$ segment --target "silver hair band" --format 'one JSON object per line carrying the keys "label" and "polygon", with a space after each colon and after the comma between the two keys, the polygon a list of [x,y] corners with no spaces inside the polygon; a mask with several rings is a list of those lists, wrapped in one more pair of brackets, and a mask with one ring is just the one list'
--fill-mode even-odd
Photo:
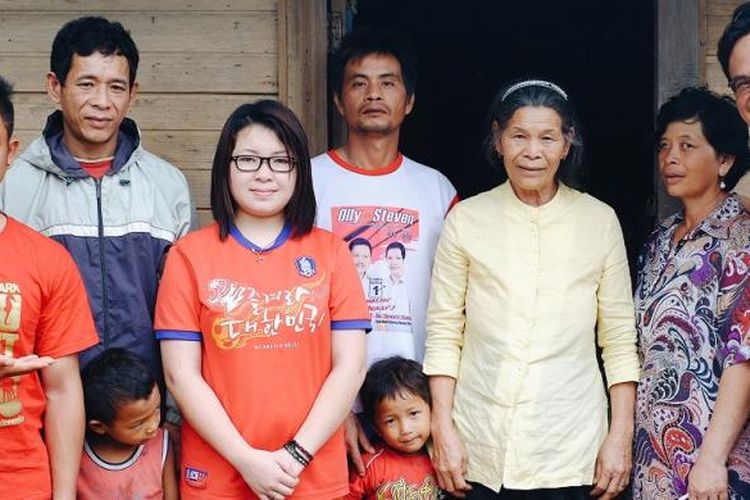
{"label": "silver hair band", "polygon": [[547,88],[559,94],[563,99],[568,100],[567,94],[557,85],[551,82],[543,80],[526,80],[517,83],[508,88],[504,93],[501,99],[501,103],[512,93],[523,88],[534,86]]}

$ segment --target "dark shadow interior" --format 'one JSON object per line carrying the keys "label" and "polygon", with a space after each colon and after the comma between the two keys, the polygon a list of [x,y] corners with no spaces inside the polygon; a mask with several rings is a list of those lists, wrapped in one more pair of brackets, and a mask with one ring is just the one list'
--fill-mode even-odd
{"label": "dark shadow interior", "polygon": [[487,130],[485,114],[494,94],[506,82],[517,77],[536,76],[557,82],[567,91],[580,114],[586,146],[585,162],[589,169],[588,192],[614,207],[621,221],[632,262],[653,224],[653,167],[654,57],[655,6],[653,1],[610,3],[599,0],[504,2],[459,2],[443,0],[358,0],[353,26],[385,26],[407,33],[418,48],[420,71],[415,110],[405,123],[402,133],[402,152],[441,171],[449,177],[464,198],[496,186],[502,177],[483,158],[482,143]]}

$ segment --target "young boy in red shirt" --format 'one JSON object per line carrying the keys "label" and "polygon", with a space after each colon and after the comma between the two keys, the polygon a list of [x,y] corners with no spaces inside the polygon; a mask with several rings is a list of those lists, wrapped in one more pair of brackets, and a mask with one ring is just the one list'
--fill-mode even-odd
{"label": "young boy in red shirt", "polygon": [[360,392],[365,414],[373,425],[382,442],[373,453],[364,453],[365,474],[360,476],[354,469],[350,474],[350,491],[347,499],[368,499],[417,498],[425,500],[443,499],[444,495],[439,488],[433,467],[425,446],[430,436],[431,400],[427,378],[422,372],[421,366],[415,361],[396,356],[377,361],[369,370]]}

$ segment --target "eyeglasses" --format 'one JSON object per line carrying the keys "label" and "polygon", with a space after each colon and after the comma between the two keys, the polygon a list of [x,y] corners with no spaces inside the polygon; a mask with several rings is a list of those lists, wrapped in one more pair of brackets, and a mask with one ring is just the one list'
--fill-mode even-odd
{"label": "eyeglasses", "polygon": [[296,163],[296,159],[286,156],[263,157],[255,155],[239,155],[231,157],[231,160],[239,171],[244,172],[258,172],[265,161],[272,172],[283,173],[290,172],[294,167]]}
{"label": "eyeglasses", "polygon": [[741,95],[750,93],[750,76],[734,76],[729,81],[729,86],[732,91],[736,94]]}

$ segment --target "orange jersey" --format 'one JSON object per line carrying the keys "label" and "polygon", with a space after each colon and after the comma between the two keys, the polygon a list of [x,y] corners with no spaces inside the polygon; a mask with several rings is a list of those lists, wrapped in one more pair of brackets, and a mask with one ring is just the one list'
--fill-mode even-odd
{"label": "orange jersey", "polygon": [[[17,358],[32,354],[59,358],[74,354],[97,343],[98,339],[81,277],[72,259],[62,246],[8,217],[6,226],[0,234],[0,354]],[[42,438],[43,417],[46,399],[39,372],[1,379],[0,414],[0,499],[38,499],[51,497],[51,483],[48,452]]]}
{"label": "orange jersey", "polygon": [[[369,315],[359,280],[346,246],[331,233],[318,229],[298,239],[290,238],[291,230],[287,225],[271,248],[261,249],[246,240],[235,227],[224,242],[220,238],[215,224],[182,238],[169,253],[157,300],[155,326],[158,340],[202,341],[202,375],[217,396],[234,425],[252,447],[272,451],[280,448],[294,436],[304,421],[332,367],[332,330],[369,329]],[[191,428],[189,421],[183,424],[180,487],[184,498],[256,498],[239,474]],[[347,490],[347,464],[342,431],[338,430],[316,454],[314,459],[301,475],[293,498],[331,498],[344,496]]]}
{"label": "orange jersey", "polygon": [[430,458],[426,452],[412,455],[401,453],[384,445],[373,454],[364,454],[365,473],[362,477],[355,471],[350,472],[350,492],[346,498],[352,500],[378,500],[403,499],[438,500],[445,497],[438,485],[435,473]]}

